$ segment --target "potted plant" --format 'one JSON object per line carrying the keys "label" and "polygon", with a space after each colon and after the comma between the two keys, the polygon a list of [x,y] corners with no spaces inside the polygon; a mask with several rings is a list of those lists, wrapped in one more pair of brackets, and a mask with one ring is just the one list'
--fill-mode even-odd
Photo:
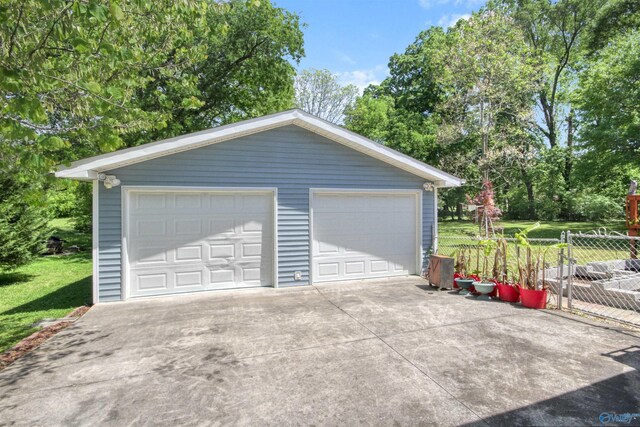
{"label": "potted plant", "polygon": [[467,276],[468,272],[468,267],[470,263],[470,253],[466,248],[462,248],[457,251],[456,259],[454,279],[454,283],[457,287],[461,288],[459,293],[465,295],[469,293],[469,288],[473,285],[474,279]]}
{"label": "potted plant", "polygon": [[493,270],[493,277],[496,284],[496,288],[499,299],[506,302],[518,302],[520,299],[520,295],[517,286],[508,280],[508,264],[507,262],[508,246],[507,240],[502,236],[496,241],[496,247]]}
{"label": "potted plant", "polygon": [[497,243],[493,240],[488,239],[480,242],[478,246],[482,248],[482,255],[483,259],[480,280],[473,282],[474,290],[481,295],[480,296],[488,299],[490,294],[494,292],[495,287],[495,283],[489,279],[488,275],[489,271],[489,261],[492,250],[497,247]]}
{"label": "potted plant", "polygon": [[522,264],[520,254],[517,257],[518,281],[520,296],[522,305],[529,308],[542,309],[546,308],[547,298],[547,285],[544,279],[544,263],[543,261],[542,280],[539,280],[541,256],[540,251],[534,252],[527,236],[529,232],[540,226],[538,222],[536,224],[515,234],[517,248],[524,249],[525,255],[524,265]]}

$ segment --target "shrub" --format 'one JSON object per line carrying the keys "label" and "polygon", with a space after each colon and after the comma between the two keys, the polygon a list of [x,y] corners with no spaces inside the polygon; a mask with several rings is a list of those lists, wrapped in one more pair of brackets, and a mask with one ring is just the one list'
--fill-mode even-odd
{"label": "shrub", "polygon": [[48,214],[41,200],[32,194],[37,194],[37,190],[27,188],[25,184],[20,184],[14,181],[10,175],[1,174],[0,179],[0,269],[9,270],[27,263],[41,251],[45,248],[45,244],[49,231],[47,224],[49,220]]}
{"label": "shrub", "polygon": [[619,219],[623,217],[623,208],[622,204],[604,195],[583,193],[574,198],[575,212],[577,219],[592,221],[598,221],[615,219]]}
{"label": "shrub", "polygon": [[78,184],[74,194],[75,201],[73,214],[72,216],[74,220],[74,227],[77,231],[85,233],[92,233],[92,184],[83,182]]}
{"label": "shrub", "polygon": [[76,194],[73,188],[63,188],[61,189],[54,189],[49,192],[47,199],[47,206],[53,218],[64,218],[72,216],[76,208],[77,202]]}

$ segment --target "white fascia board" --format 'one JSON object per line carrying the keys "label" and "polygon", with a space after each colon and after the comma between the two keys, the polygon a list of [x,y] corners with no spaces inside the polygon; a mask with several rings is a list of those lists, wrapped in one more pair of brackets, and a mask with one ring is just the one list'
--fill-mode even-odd
{"label": "white fascia board", "polygon": [[416,175],[434,183],[437,187],[452,187],[462,185],[464,181],[378,143],[299,110],[287,111],[194,133],[97,156],[74,162],[69,168],[62,168],[55,173],[55,177],[83,180],[96,179],[98,172],[106,171],[136,163],[237,138],[291,124],[301,127]]}

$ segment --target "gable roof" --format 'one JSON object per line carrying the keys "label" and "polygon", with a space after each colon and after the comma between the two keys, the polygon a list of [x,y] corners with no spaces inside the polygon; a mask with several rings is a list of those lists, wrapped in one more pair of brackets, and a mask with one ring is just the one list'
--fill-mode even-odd
{"label": "gable roof", "polygon": [[95,180],[99,173],[152,159],[214,144],[288,125],[295,125],[411,173],[433,183],[438,187],[453,187],[463,185],[463,180],[348,130],[297,109],[294,109],[240,122],[121,150],[76,161],[67,167],[62,167],[55,173],[56,177],[80,180]]}

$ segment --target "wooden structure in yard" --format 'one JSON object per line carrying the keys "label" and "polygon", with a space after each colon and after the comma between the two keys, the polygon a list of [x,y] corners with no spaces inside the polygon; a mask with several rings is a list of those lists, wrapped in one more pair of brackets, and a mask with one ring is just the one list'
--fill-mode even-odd
{"label": "wooden structure in yard", "polygon": [[[640,229],[639,207],[640,201],[640,195],[627,195],[626,202],[626,225],[628,229],[628,236],[638,236]],[[631,240],[631,259],[637,259],[637,240]]]}
{"label": "wooden structure in yard", "polygon": [[454,258],[440,255],[431,255],[428,270],[428,279],[430,284],[441,289],[446,288],[453,288],[454,274],[454,266],[455,262]]}

